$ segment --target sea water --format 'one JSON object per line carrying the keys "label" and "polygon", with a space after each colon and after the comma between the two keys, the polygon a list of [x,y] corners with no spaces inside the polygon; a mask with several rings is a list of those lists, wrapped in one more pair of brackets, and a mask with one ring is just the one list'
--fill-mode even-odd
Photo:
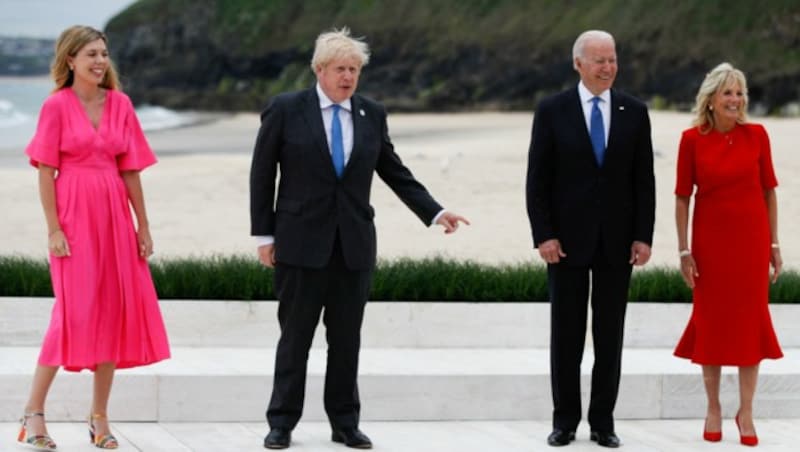
{"label": "sea water", "polygon": [[[0,164],[7,163],[14,160],[18,155],[20,162],[25,162],[23,155],[25,147],[35,132],[40,108],[43,102],[53,89],[53,82],[47,77],[0,77]],[[197,114],[192,112],[178,112],[158,106],[143,105],[136,108],[138,118],[145,132],[177,127],[193,123],[197,119]]]}

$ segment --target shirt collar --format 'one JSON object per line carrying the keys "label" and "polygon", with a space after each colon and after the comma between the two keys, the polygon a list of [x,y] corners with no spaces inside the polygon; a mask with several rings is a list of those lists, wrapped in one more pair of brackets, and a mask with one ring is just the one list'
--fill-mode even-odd
{"label": "shirt collar", "polygon": [[[318,82],[316,85],[316,90],[319,100],[320,105],[320,109],[325,109],[331,107],[334,103],[324,92]],[[349,98],[338,104],[342,108],[350,113],[351,110],[351,99]]]}
{"label": "shirt collar", "polygon": [[[591,93],[581,80],[578,85],[578,91],[580,99],[582,104],[590,102],[595,95]],[[605,90],[597,96],[601,98],[605,103],[610,103],[610,90]]]}

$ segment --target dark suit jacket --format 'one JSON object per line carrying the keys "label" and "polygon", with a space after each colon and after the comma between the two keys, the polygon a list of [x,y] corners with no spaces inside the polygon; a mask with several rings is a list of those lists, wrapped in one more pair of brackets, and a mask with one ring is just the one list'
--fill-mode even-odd
{"label": "dark suit jacket", "polygon": [[[373,218],[375,213],[369,202],[374,171],[427,226],[442,208],[403,164],[395,152],[388,134],[385,109],[378,103],[357,94],[351,97],[354,141],[352,152],[341,179],[337,179],[330,154],[316,90],[312,88],[300,92],[283,94],[274,98],[260,116],[262,121],[254,151],[250,177],[251,235],[274,235],[276,260],[284,264],[319,269],[328,263],[338,230],[346,265],[352,270],[373,269],[376,259],[376,239]],[[279,166],[280,181],[276,191],[276,178]]]}
{"label": "dark suit jacket", "polygon": [[616,90],[611,90],[611,117],[608,143],[602,168],[597,165],[581,106],[577,87],[542,100],[536,110],[530,147],[527,180],[527,206],[535,247],[549,239],[559,239],[566,256],[563,262],[575,265],[589,265],[600,240],[609,263],[626,263],[630,257],[630,248],[633,240],[652,244],[655,209],[655,187],[650,124],[646,106],[636,99]]}

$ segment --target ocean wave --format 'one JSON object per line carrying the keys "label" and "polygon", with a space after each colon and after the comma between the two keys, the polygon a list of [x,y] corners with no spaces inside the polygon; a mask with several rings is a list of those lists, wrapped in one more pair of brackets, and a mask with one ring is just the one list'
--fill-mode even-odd
{"label": "ocean wave", "polygon": [[[195,112],[178,112],[163,107],[157,106],[144,105],[137,108],[136,113],[142,127],[145,131],[151,131],[162,130],[186,126],[198,122],[198,114]],[[13,102],[5,99],[0,99],[0,129],[9,129],[24,125],[35,125],[37,115],[24,112],[17,108]]]}
{"label": "ocean wave", "polygon": [[13,103],[4,99],[0,99],[0,128],[6,128],[15,127],[30,120],[30,116],[16,109]]}
{"label": "ocean wave", "polygon": [[184,126],[197,122],[193,114],[177,112],[160,106],[143,105],[135,109],[142,128],[146,131],[162,130]]}

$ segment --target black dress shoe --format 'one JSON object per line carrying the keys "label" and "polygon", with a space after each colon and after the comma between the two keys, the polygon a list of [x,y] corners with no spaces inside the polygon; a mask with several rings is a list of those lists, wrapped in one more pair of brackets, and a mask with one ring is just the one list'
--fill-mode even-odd
{"label": "black dress shoe", "polygon": [[290,447],[291,437],[291,430],[280,428],[272,428],[265,438],[264,441],[264,447],[268,449],[284,449]]}
{"label": "black dress shoe", "polygon": [[549,445],[555,447],[568,445],[571,442],[575,440],[575,431],[568,431],[560,429],[554,429],[552,433],[548,436],[547,441]]}
{"label": "black dress shoe", "polygon": [[343,443],[348,447],[362,449],[371,449],[372,445],[371,440],[362,432],[357,428],[347,428],[343,429],[333,430],[331,440],[338,443]]}
{"label": "black dress shoe", "polygon": [[611,448],[617,448],[621,445],[621,441],[614,432],[592,431],[590,435],[590,440],[597,442],[601,446]]}

